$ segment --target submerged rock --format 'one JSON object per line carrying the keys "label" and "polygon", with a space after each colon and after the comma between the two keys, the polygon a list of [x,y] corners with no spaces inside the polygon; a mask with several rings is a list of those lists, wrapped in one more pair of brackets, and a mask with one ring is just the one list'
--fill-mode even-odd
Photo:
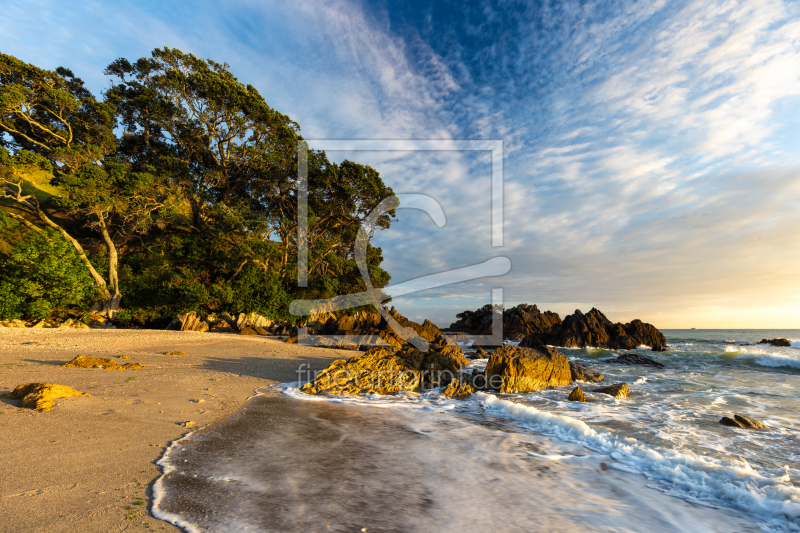
{"label": "submerged rock", "polygon": [[29,383],[17,386],[12,392],[1,395],[2,398],[14,400],[20,400],[18,407],[28,408],[43,412],[52,411],[54,404],[54,400],[59,398],[81,396],[91,396],[90,394],[81,392],[66,386],[52,383]]}
{"label": "submerged rock", "polygon": [[70,361],[60,366],[64,367],[79,368],[96,368],[112,370],[142,369],[146,367],[138,363],[127,363],[123,365],[118,365],[113,359],[107,358],[97,358],[81,355],[74,358]]}
{"label": "submerged rock", "polygon": [[595,371],[584,365],[570,361],[569,364],[572,382],[581,381],[589,383],[594,383],[602,381],[605,377],[599,372]]}
{"label": "submerged rock", "polygon": [[774,339],[763,339],[757,344],[768,344],[779,347],[791,347],[791,342],[784,338],[776,338]]}
{"label": "submerged rock", "polygon": [[575,387],[568,397],[567,399],[568,401],[585,402],[586,400],[585,394],[583,392],[579,387]]}
{"label": "submerged rock", "polygon": [[457,379],[453,379],[442,394],[448,397],[459,400],[463,400],[465,399],[475,392],[475,388],[469,383],[462,383]]}
{"label": "submerged rock", "polygon": [[507,345],[503,345],[492,354],[487,365],[485,373],[487,388],[493,389],[503,393],[535,391],[565,385],[572,382],[569,363],[565,356],[552,348],[539,344],[536,348]]}
{"label": "submerged rock", "polygon": [[620,399],[624,399],[628,397],[630,391],[629,386],[625,383],[621,383],[595,389],[591,392],[606,394],[614,397]]}
{"label": "submerged rock", "polygon": [[754,418],[746,415],[734,414],[733,419],[724,416],[719,422],[720,424],[732,427],[738,427],[744,429],[765,429],[769,426]]}
{"label": "submerged rock", "polygon": [[724,416],[719,420],[719,424],[721,424],[725,426],[733,427],[744,428],[739,422],[731,418]]}
{"label": "submerged rock", "polygon": [[632,365],[652,366],[653,367],[662,369],[666,367],[661,363],[645,356],[633,353],[625,353],[615,358],[604,360],[605,363]]}

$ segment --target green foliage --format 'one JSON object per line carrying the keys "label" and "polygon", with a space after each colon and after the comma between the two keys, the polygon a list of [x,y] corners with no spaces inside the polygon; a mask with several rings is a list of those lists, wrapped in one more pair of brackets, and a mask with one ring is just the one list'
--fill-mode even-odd
{"label": "green foliage", "polygon": [[[78,258],[73,247],[57,233],[52,231],[28,232],[28,239],[14,243],[10,250],[0,253],[0,319],[21,318],[21,317],[38,319],[48,317],[54,310],[70,306],[85,307],[89,305],[95,295],[92,280]],[[0,211],[0,232],[15,230],[16,223]]]}
{"label": "green foliage", "polygon": [[[355,261],[355,241],[361,226],[367,224],[371,232],[389,228],[393,210],[378,217],[368,216],[392,192],[375,169],[348,160],[336,165],[322,151],[308,151],[308,287],[297,288],[298,232],[298,143],[303,141],[298,123],[269,106],[256,89],[237,80],[227,65],[165,47],[133,62],[123,58],[112,62],[106,70],[113,82],[99,102],[69,69],[45,70],[0,53],[0,209],[12,209],[35,225],[62,230],[72,245],[51,230],[14,243],[4,260],[16,271],[3,272],[0,308],[5,315],[41,316],[58,307],[87,304],[87,280],[93,281],[109,310],[124,305],[118,319],[127,324],[160,325],[189,310],[206,313],[259,311],[276,319],[294,319],[287,313],[290,300],[297,298],[324,298],[365,291],[366,285]],[[367,245],[367,269],[373,287],[385,287],[391,277],[381,267],[382,249]],[[9,249],[0,237],[0,251]],[[27,271],[20,265],[37,263]]]}

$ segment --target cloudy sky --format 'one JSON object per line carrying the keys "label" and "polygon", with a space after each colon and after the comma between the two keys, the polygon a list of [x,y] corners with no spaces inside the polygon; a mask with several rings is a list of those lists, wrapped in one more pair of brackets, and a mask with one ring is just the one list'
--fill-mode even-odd
{"label": "cloudy sky", "polygon": [[377,235],[393,285],[500,257],[511,259],[508,274],[466,281],[397,298],[394,304],[407,315],[447,325],[458,311],[488,303],[492,288],[503,288],[506,306],[526,301],[564,314],[597,306],[616,322],[639,317],[660,327],[800,328],[800,4],[778,0],[680,1],[439,2],[262,1],[194,2],[81,2],[5,0],[0,27],[0,50],[46,68],[69,66],[98,94],[109,85],[101,70],[114,59],[145,57],[155,47],[169,46],[229,64],[241,81],[255,85],[270,104],[299,122],[304,136],[312,140],[500,140],[503,147],[503,246],[492,246],[492,152],[361,149],[329,152],[330,157],[373,164],[397,193],[425,193],[441,204],[447,222],[441,229],[422,211],[403,209],[390,230]]}

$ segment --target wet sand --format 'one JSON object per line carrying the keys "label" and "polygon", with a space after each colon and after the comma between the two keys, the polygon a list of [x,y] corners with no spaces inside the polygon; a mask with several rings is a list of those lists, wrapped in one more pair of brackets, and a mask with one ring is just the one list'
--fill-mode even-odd
{"label": "wet sand", "polygon": [[[155,463],[169,444],[191,430],[181,424],[191,421],[200,426],[223,420],[240,408],[259,386],[297,380],[296,368],[303,362],[320,369],[349,353],[287,344],[271,338],[219,334],[146,330],[88,330],[0,328],[0,394],[27,382],[53,382],[92,394],[92,396],[57,399],[54,411],[42,413],[16,407],[13,400],[0,401],[0,532],[111,532],[139,530],[180,531],[177,527],[150,516],[151,487],[159,472]],[[139,370],[110,370],[65,368],[58,366],[78,355],[98,357],[130,356],[130,360],[113,359],[120,363],[139,362],[148,368]],[[167,351],[184,351],[186,356],[160,355]]]}
{"label": "wet sand", "polygon": [[157,484],[156,512],[185,526],[188,531],[217,532],[239,531],[304,532],[308,531],[405,533],[418,532],[527,532],[533,531],[672,532],[759,532],[756,522],[737,512],[698,506],[651,489],[643,477],[615,470],[607,456],[591,454],[581,447],[518,431],[502,420],[434,411],[410,410],[293,399],[274,391],[249,402],[244,410],[223,423],[204,429],[175,444],[165,457],[169,472]]}

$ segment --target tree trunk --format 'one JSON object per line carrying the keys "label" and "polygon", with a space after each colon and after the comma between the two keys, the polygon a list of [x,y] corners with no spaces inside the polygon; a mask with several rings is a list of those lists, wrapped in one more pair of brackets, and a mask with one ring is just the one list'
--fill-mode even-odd
{"label": "tree trunk", "polygon": [[100,232],[105,242],[108,251],[109,269],[109,283],[110,287],[113,292],[104,304],[104,310],[110,318],[119,310],[121,302],[122,296],[119,289],[118,264],[118,254],[117,249],[107,229],[103,215],[98,215],[100,222]]}

